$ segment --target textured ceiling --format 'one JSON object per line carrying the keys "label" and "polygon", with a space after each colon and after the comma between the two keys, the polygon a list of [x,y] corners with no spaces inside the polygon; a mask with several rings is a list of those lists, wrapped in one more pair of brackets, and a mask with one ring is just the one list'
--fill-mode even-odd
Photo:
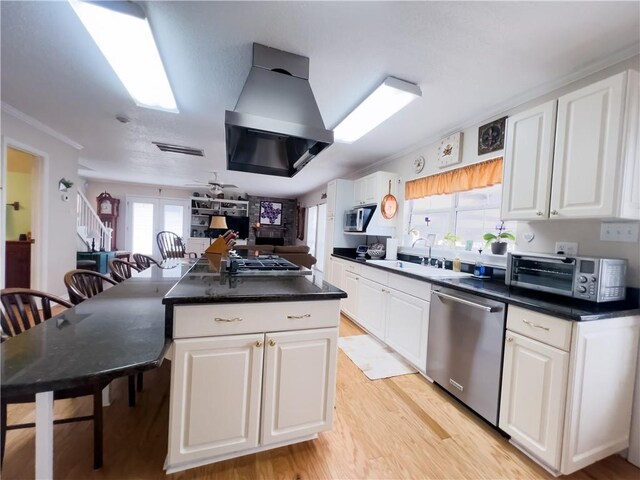
{"label": "textured ceiling", "polygon": [[[177,186],[212,177],[207,171],[220,170],[220,181],[235,184],[251,194],[296,196],[340,176],[466,124],[471,119],[497,112],[511,100],[567,77],[624,50],[638,48],[640,33],[640,2],[529,3],[515,2],[148,2],[144,4],[179,107],[179,115],[137,108],[67,2],[0,2],[1,30],[2,101],[43,123],[82,145],[80,163],[90,168],[80,174],[95,178]],[[389,74],[421,85],[423,97],[352,145],[334,144],[292,179],[225,171],[224,110],[233,109],[251,66],[251,44],[255,42],[310,57],[310,82],[327,128],[332,128]],[[161,141],[205,149],[206,159],[159,152],[150,142]],[[121,124],[113,117],[123,113],[132,119],[130,124]]]}

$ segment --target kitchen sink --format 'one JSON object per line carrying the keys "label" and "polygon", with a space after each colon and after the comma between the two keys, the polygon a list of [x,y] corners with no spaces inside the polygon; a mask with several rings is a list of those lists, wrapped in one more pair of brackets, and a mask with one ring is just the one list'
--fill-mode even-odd
{"label": "kitchen sink", "polygon": [[395,270],[407,272],[427,278],[451,278],[470,277],[472,274],[437,268],[433,266],[429,266],[417,264],[405,261],[391,260],[367,260],[368,264],[378,265]]}

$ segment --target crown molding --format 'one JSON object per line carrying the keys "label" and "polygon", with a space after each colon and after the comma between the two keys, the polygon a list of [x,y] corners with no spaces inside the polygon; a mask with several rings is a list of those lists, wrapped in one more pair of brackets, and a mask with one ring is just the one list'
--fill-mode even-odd
{"label": "crown molding", "polygon": [[0,102],[1,110],[6,113],[42,132],[78,150],[81,150],[85,147],[50,127],[10,105],[5,102]]}

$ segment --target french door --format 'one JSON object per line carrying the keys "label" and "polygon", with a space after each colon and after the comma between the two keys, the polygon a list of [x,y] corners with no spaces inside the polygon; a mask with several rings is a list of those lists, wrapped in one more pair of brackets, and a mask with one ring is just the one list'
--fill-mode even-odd
{"label": "french door", "polygon": [[189,199],[171,199],[151,197],[127,196],[126,223],[126,249],[133,253],[140,253],[159,258],[160,254],[156,240],[156,235],[161,231],[165,230],[174,232],[185,240],[188,230],[189,216]]}

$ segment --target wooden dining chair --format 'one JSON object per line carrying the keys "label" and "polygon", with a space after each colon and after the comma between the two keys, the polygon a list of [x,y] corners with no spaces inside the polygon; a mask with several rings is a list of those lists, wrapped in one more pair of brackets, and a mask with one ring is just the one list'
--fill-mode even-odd
{"label": "wooden dining chair", "polygon": [[[0,296],[2,307],[0,311],[0,326],[2,330],[2,336],[4,340],[18,335],[35,326],[44,322],[53,316],[52,306],[68,308],[74,305],[61,298],[36,290],[17,288],[11,288],[0,291]],[[53,392],[55,400],[81,397],[82,396],[93,395],[93,410],[92,415],[54,420],[53,424],[58,424],[92,420],[94,427],[94,469],[100,468],[103,463],[103,444],[102,389],[106,387],[107,383],[70,388]],[[35,402],[35,395],[6,396],[2,395],[0,402],[0,465],[4,458],[7,431],[35,427],[34,423],[13,424],[7,425],[7,415],[8,405],[30,403]]]}
{"label": "wooden dining chair", "polygon": [[[73,270],[66,273],[64,277],[64,282],[68,292],[71,301],[76,305],[104,291],[104,284],[117,285],[116,281],[106,276],[96,272],[85,270]],[[129,406],[133,407],[136,403],[136,382],[135,375],[130,375],[128,388],[129,392]],[[138,391],[142,390],[142,373],[138,374]]]}
{"label": "wooden dining chair", "polygon": [[159,265],[159,262],[154,259],[153,257],[142,254],[134,253],[133,258],[139,270],[144,270],[150,267],[152,264]]}
{"label": "wooden dining chair", "polygon": [[87,270],[77,269],[66,273],[64,277],[64,282],[68,292],[71,302],[76,305],[87,299],[92,297],[104,291],[104,287],[105,283],[109,285],[116,285],[116,281],[108,277],[97,272]]}
{"label": "wooden dining chair", "polygon": [[124,260],[116,259],[111,259],[109,262],[109,268],[111,273],[111,277],[117,282],[120,283],[124,281],[132,276],[132,270],[137,272],[141,271],[136,264]]}
{"label": "wooden dining chair", "polygon": [[194,252],[187,253],[185,245],[180,236],[173,232],[169,231],[162,231],[157,234],[157,243],[163,259],[172,258],[184,258],[188,256],[191,258],[197,258],[197,254]]}

